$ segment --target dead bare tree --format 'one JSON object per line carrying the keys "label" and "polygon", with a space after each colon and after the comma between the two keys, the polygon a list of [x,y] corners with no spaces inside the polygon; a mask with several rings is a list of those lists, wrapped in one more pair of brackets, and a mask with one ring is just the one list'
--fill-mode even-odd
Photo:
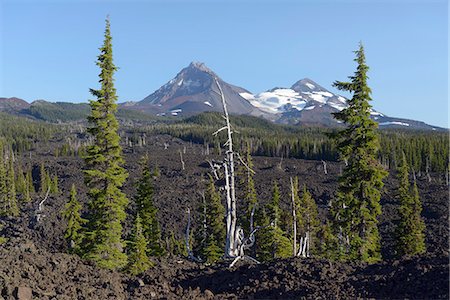
{"label": "dead bare tree", "polygon": [[231,269],[238,261],[243,260],[248,260],[259,265],[259,261],[250,256],[245,255],[245,250],[249,249],[254,245],[255,241],[255,233],[259,230],[268,226],[274,225],[272,224],[264,226],[259,226],[254,229],[254,219],[255,207],[253,207],[251,212],[250,221],[250,232],[249,237],[245,238],[243,229],[238,226],[237,229],[237,240],[236,244],[239,251],[238,255],[237,255],[229,266]]}
{"label": "dead bare tree", "polygon": [[321,160],[323,166],[324,174],[327,175],[328,174],[327,169],[327,163],[323,160]]}
{"label": "dead bare tree", "polygon": [[[235,151],[234,153],[232,136],[233,132],[231,126],[225,99],[222,89],[216,77],[215,82],[218,89],[218,94],[221,98],[224,112],[223,118],[227,124],[212,134],[216,136],[220,131],[227,130],[227,140],[224,145],[227,149],[226,152],[226,156],[223,161],[219,164],[224,170],[226,201],[226,235],[225,258],[232,258],[235,260],[231,263],[230,267],[234,265],[238,260],[245,259],[255,262],[256,260],[244,254],[245,250],[250,248],[254,243],[255,236],[254,235],[259,228],[250,231],[250,235],[246,238],[245,238],[243,230],[237,226],[236,196],[235,189],[235,166],[234,157],[237,154],[239,159],[240,157]],[[252,210],[251,223],[253,223],[253,211]]]}
{"label": "dead bare tree", "polygon": [[45,217],[44,216],[43,210],[44,208],[44,204],[45,202],[48,198],[50,190],[50,185],[47,190],[46,194],[43,200],[39,202],[38,207],[36,211],[36,221],[39,222],[40,222],[41,218]]}
{"label": "dead bare tree", "polygon": [[180,157],[182,170],[185,170],[185,163],[183,159],[183,155],[181,150],[179,150]]}
{"label": "dead bare tree", "polygon": [[191,248],[190,247],[190,235],[191,217],[190,208],[188,208],[187,211],[188,220],[186,228],[185,238],[185,242],[187,253],[188,259],[194,261],[201,262],[201,260],[199,258],[195,257]]}

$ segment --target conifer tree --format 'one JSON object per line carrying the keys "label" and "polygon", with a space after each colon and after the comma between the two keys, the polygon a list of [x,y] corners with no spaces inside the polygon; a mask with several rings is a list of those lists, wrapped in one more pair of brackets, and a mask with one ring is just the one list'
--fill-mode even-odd
{"label": "conifer tree", "polygon": [[380,239],[377,224],[377,218],[381,212],[380,200],[383,178],[388,174],[380,165],[377,160],[377,153],[379,146],[377,131],[377,123],[370,118],[370,110],[371,90],[367,84],[367,72],[369,68],[365,63],[364,47],[360,44],[355,60],[358,65],[354,76],[350,76],[350,82],[335,82],[334,86],[341,90],[352,92],[353,96],[348,102],[349,106],[341,111],[333,114],[336,119],[345,123],[347,127],[336,135],[341,160],[346,160],[348,164],[339,180],[340,183],[336,197],[332,203],[332,213],[333,229],[339,240],[337,258],[344,260],[360,260],[368,262],[375,262],[381,259],[380,246]]}
{"label": "conifer tree", "polygon": [[51,183],[50,189],[50,193],[54,195],[58,194],[59,192],[58,183],[58,179],[57,175],[54,175],[52,180],[50,180],[50,185]]}
{"label": "conifer tree", "polygon": [[26,192],[26,181],[24,173],[19,163],[19,165],[18,170],[16,178],[16,189],[17,193],[22,195],[23,199]]}
{"label": "conifer tree", "polygon": [[35,193],[36,192],[33,184],[33,180],[31,172],[31,170],[29,170],[26,175],[26,187],[27,185],[25,200],[27,202],[31,201],[31,195]]}
{"label": "conifer tree", "polygon": [[19,216],[19,210],[17,200],[15,186],[15,178],[12,157],[11,155],[5,159],[5,153],[1,144],[0,145],[0,215],[7,216]]}
{"label": "conifer tree", "polygon": [[144,235],[148,243],[147,254],[150,256],[160,256],[164,254],[164,250],[162,246],[160,226],[157,217],[157,209],[153,203],[153,196],[152,175],[149,166],[149,158],[146,154],[141,161],[142,174],[137,187],[137,192],[135,198],[135,203],[136,201],[138,215],[140,216]]}
{"label": "conifer tree", "polygon": [[81,217],[80,212],[82,208],[81,204],[78,201],[76,196],[77,192],[74,184],[72,184],[69,200],[66,204],[63,213],[62,213],[67,222],[67,226],[64,237],[68,244],[69,252],[74,253],[78,253],[81,245],[82,237],[81,230],[83,224],[87,221]]}
{"label": "conifer tree", "polygon": [[42,162],[40,166],[40,192],[41,196],[45,196],[49,188],[51,188],[51,180],[49,175],[45,168],[45,166],[43,162]]}
{"label": "conifer tree", "polygon": [[127,257],[123,250],[124,243],[121,237],[122,233],[122,223],[126,218],[125,208],[128,203],[128,199],[121,189],[128,175],[127,171],[123,167],[122,149],[120,145],[120,138],[117,131],[119,125],[115,115],[117,111],[117,99],[113,76],[117,69],[113,62],[112,47],[112,42],[109,19],[107,19],[104,40],[97,63],[101,70],[99,75],[101,87],[98,91],[91,88],[90,92],[98,99],[90,101],[91,114],[88,118],[90,125],[88,131],[94,138],[94,143],[87,148],[85,159],[86,164],[85,177],[85,182],[89,190],[88,195],[90,199],[89,221],[87,225],[85,249],[85,257],[97,262],[99,266],[111,269],[123,268],[127,262]]}
{"label": "conifer tree", "polygon": [[187,252],[185,241],[180,239],[177,239],[173,231],[170,231],[170,235],[165,237],[166,241],[167,251],[170,255],[175,256],[180,256],[185,257],[188,255]]}
{"label": "conifer tree", "polygon": [[400,218],[399,224],[396,231],[397,253],[399,256],[408,255],[412,255],[424,253],[426,249],[424,233],[425,227],[423,220],[421,217],[422,206],[416,182],[414,181],[412,191],[410,190],[409,173],[408,167],[405,154],[403,153],[401,163],[398,169],[398,173],[399,185],[397,195],[400,202],[399,212]]}
{"label": "conifer tree", "polygon": [[146,241],[141,223],[141,218],[139,215],[136,217],[135,224],[133,230],[131,239],[129,242],[129,249],[128,260],[127,271],[133,275],[137,275],[145,271],[154,265],[154,263],[150,261],[149,257],[147,255],[147,241]]}
{"label": "conifer tree", "polygon": [[209,183],[205,195],[204,202],[199,210],[200,214],[200,219],[198,232],[196,237],[198,253],[200,251],[200,256],[208,262],[213,263],[220,259],[223,255],[223,249],[225,245],[225,228],[224,223],[225,213],[225,209],[221,202],[220,196],[215,187],[213,178],[209,174]]}
{"label": "conifer tree", "polygon": [[1,204],[0,210],[0,214],[3,215],[8,215],[9,208],[8,203],[8,199],[7,194],[8,196],[7,183],[7,176],[5,163],[4,158],[3,147],[1,143],[0,144],[0,206]]}
{"label": "conifer tree", "polygon": [[305,184],[303,187],[302,195],[299,200],[297,208],[297,213],[298,227],[297,229],[299,234],[304,237],[308,236],[309,241],[308,241],[311,253],[317,253],[315,248],[317,243],[317,234],[320,229],[320,223],[318,217],[318,212],[316,203],[307,189]]}
{"label": "conifer tree", "polygon": [[267,209],[263,209],[260,222],[263,227],[257,234],[257,242],[256,253],[258,258],[263,261],[269,261],[276,258],[288,258],[291,254],[292,244],[287,235],[280,227],[281,223],[280,216],[281,218],[281,210],[279,206],[280,200],[280,193],[278,184],[274,181],[272,200],[267,206]]}
{"label": "conifer tree", "polygon": [[12,216],[18,216],[19,214],[19,210],[17,201],[17,197],[15,185],[15,177],[12,154],[9,158],[8,161],[8,168],[6,176],[7,197],[8,201],[7,205],[6,214]]}
{"label": "conifer tree", "polygon": [[280,201],[280,191],[277,182],[275,181],[273,186],[272,201],[269,205],[268,208],[268,216],[270,220],[274,223],[274,226],[280,226],[280,220],[281,214],[279,205]]}

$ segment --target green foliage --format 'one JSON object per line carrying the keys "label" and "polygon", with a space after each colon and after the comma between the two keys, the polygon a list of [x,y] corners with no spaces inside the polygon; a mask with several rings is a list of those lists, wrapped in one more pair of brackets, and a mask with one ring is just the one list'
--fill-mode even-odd
{"label": "green foliage", "polygon": [[274,181],[272,197],[272,201],[268,206],[268,210],[267,208],[268,213],[268,217],[270,221],[274,223],[274,226],[280,226],[281,211],[279,206],[280,202],[280,191],[278,185],[276,181]]}
{"label": "green foliage", "polygon": [[315,252],[318,257],[330,259],[336,259],[336,252],[335,250],[338,245],[336,237],[333,235],[331,227],[328,221],[325,224],[321,225],[319,230],[317,233],[317,240],[318,242],[316,247]]}
{"label": "green foliage", "polygon": [[57,175],[54,175],[53,178],[53,180],[50,180],[50,193],[54,195],[57,195],[59,192],[58,183],[58,179]]}
{"label": "green foliage", "polygon": [[150,261],[149,257],[147,255],[147,243],[146,239],[144,235],[143,228],[141,224],[141,217],[138,215],[136,218],[131,239],[128,244],[129,251],[128,252],[128,264],[126,270],[133,275],[137,275],[145,271],[154,265],[154,263]]}
{"label": "green foliage", "polygon": [[93,145],[89,146],[85,158],[86,165],[85,176],[85,181],[89,191],[90,204],[89,219],[87,226],[84,256],[98,263],[99,266],[111,269],[123,268],[127,262],[127,254],[123,253],[122,224],[126,217],[125,208],[128,204],[128,199],[121,189],[128,175],[127,171],[122,166],[124,162],[122,155],[122,150],[118,133],[118,122],[115,116],[117,109],[117,99],[113,76],[117,69],[113,62],[111,37],[109,20],[106,20],[106,25],[104,41],[97,63],[101,70],[99,77],[101,86],[99,90],[90,90],[97,100],[90,100],[91,114],[88,118],[90,125],[88,131],[94,139]]}
{"label": "green foliage", "polygon": [[138,183],[136,197],[135,195],[135,200],[137,208],[137,212],[142,221],[143,233],[148,243],[147,254],[150,256],[161,256],[165,253],[162,244],[160,226],[157,217],[157,209],[153,203],[153,195],[152,176],[149,167],[149,158],[146,154],[142,159],[141,163],[142,173],[141,177]]}
{"label": "green foliage", "polygon": [[202,204],[199,209],[200,220],[197,222],[198,226],[196,236],[196,250],[201,258],[209,262],[214,262],[223,255],[223,251],[225,244],[225,225],[224,221],[225,217],[225,209],[221,202],[220,196],[215,187],[213,178],[209,174],[209,181]]}
{"label": "green foliage", "polygon": [[[298,224],[297,229],[299,235],[305,237],[308,232],[310,247],[311,254],[315,254],[318,252],[316,248],[318,246],[317,239],[317,234],[320,229],[320,222],[318,216],[318,210],[315,201],[307,189],[305,184],[303,187],[302,195],[299,199],[298,203],[296,207],[297,221]],[[295,181],[298,182],[298,180]]]}
{"label": "green foliage", "polygon": [[49,174],[45,168],[45,166],[43,162],[42,162],[40,166],[40,194],[42,197],[46,195],[47,192],[50,188],[50,192],[51,192],[52,182]]}
{"label": "green foliage", "polygon": [[260,223],[262,227],[256,234],[256,256],[258,260],[266,262],[279,258],[286,258],[292,256],[292,244],[290,240],[279,226],[275,226],[273,221],[270,220],[268,215],[265,212],[265,208],[263,210]]}
{"label": "green foliage", "polygon": [[67,127],[49,124],[32,120],[22,117],[14,116],[0,112],[0,140],[4,140],[5,144],[10,145],[13,151],[19,153],[27,151],[32,149],[36,140],[44,143],[50,139],[55,133],[65,131]]}
{"label": "green foliage", "polygon": [[184,257],[188,256],[185,241],[182,239],[177,239],[173,231],[170,231],[170,234],[165,238],[166,240],[166,244],[167,248],[166,249],[168,254],[172,256],[177,256]]}
{"label": "green foliage", "polygon": [[8,238],[1,236],[0,237],[0,245],[1,245],[5,244],[8,240]]}
{"label": "green foliage", "polygon": [[423,219],[421,217],[422,206],[416,182],[415,180],[411,191],[409,179],[409,172],[405,154],[403,155],[401,163],[398,169],[398,175],[399,185],[397,195],[400,202],[399,212],[400,220],[396,232],[396,248],[398,256],[409,255],[414,255],[424,253],[426,249],[425,244],[425,238],[424,234],[425,226]]}
{"label": "green foliage", "polygon": [[356,52],[357,71],[354,76],[349,77],[352,82],[335,82],[334,86],[341,90],[353,92],[353,98],[348,101],[349,107],[339,112],[334,114],[336,119],[344,122],[348,127],[336,134],[336,138],[341,159],[349,162],[339,180],[340,183],[336,197],[332,203],[332,217],[334,233],[339,237],[338,259],[345,260],[361,260],[371,263],[381,260],[379,232],[377,226],[377,218],[381,213],[380,199],[383,180],[387,173],[380,165],[377,160],[377,155],[379,147],[377,129],[377,123],[370,118],[371,105],[369,104],[371,91],[367,84],[367,72],[369,68],[365,63],[365,58],[363,45]]}
{"label": "green foliage", "polygon": [[[232,116],[231,121],[240,133],[234,137],[235,149],[245,153],[247,142],[251,143],[251,155],[278,157],[290,157],[304,159],[337,161],[339,157],[335,141],[329,137],[336,131],[333,129],[278,125],[257,118],[246,116]],[[408,162],[416,172],[425,171],[427,159],[429,163],[429,171],[442,172],[446,170],[449,154],[449,136],[447,132],[437,131],[430,131],[391,129],[379,130],[381,146],[378,150],[376,156],[385,165],[391,169],[396,169],[402,151],[406,152]],[[169,134],[178,138],[200,144],[207,144],[215,148],[216,152],[220,151],[219,143],[224,143],[226,139],[225,131],[220,133],[217,138],[210,135],[215,131],[217,122],[221,120],[220,113],[204,113],[175,123],[161,123],[150,126],[144,126],[139,129],[141,133],[154,133]],[[432,148],[434,155],[430,155]]]}
{"label": "green foliage", "polygon": [[74,184],[72,184],[68,203],[66,203],[64,211],[61,213],[67,222],[67,226],[64,237],[66,239],[70,253],[79,253],[80,248],[83,236],[81,232],[82,226],[87,221],[81,217],[80,212],[82,208],[76,197],[77,193],[76,189]]}
{"label": "green foliage", "polygon": [[15,186],[15,177],[13,165],[12,150],[6,151],[0,141],[0,216],[19,216],[19,211]]}

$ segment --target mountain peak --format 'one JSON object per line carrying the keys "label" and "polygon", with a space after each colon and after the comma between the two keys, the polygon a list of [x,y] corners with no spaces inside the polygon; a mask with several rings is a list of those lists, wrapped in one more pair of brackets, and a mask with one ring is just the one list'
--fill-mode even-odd
{"label": "mountain peak", "polygon": [[195,69],[212,74],[215,74],[212,70],[205,65],[205,63],[196,61],[193,61],[189,64],[188,69]]}
{"label": "mountain peak", "polygon": [[297,92],[309,92],[313,91],[318,92],[328,92],[328,90],[327,90],[312,80],[308,78],[303,78],[292,85],[291,89],[295,90]]}

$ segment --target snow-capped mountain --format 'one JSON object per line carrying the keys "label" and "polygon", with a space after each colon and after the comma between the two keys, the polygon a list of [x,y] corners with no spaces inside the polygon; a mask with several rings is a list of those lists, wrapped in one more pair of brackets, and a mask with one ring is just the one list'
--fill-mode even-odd
{"label": "snow-capped mountain", "polygon": [[[306,78],[297,82],[289,88],[276,88],[255,95],[245,92],[239,94],[246,99],[253,105],[263,111],[269,113],[279,115],[278,122],[292,124],[301,123],[329,125],[338,124],[338,121],[334,119],[331,113],[340,111],[348,106],[346,98],[332,93],[310,79]],[[385,115],[372,109],[371,114],[375,120]]]}
{"label": "snow-capped mountain", "polygon": [[[121,105],[129,109],[133,109],[156,115],[186,116],[208,111],[217,111],[222,112],[222,102],[213,78],[217,78],[223,90],[229,112],[233,114],[246,114],[263,117],[272,121],[283,124],[325,126],[333,127],[342,125],[334,118],[332,113],[340,111],[348,106],[347,99],[340,95],[331,92],[311,79],[306,78],[298,81],[289,88],[277,87],[262,93],[254,94],[243,88],[228,83],[223,80],[203,63],[192,62],[189,66],[183,69],[172,79],[156,91],[139,102],[128,102]],[[390,117],[372,108],[371,113],[372,118],[379,123],[380,128],[394,127],[399,128],[428,129],[436,128],[419,121]]]}
{"label": "snow-capped mountain", "polygon": [[217,78],[227,101],[229,112],[235,114],[251,114],[258,110],[239,94],[242,93],[249,93],[247,90],[227,83],[221,79],[203,63],[196,62],[192,62],[189,66],[180,71],[176,76],[156,91],[139,102],[135,103],[132,107],[129,102],[127,105],[132,108],[161,115],[180,115],[184,116],[207,111],[222,111],[222,102],[213,78]]}

